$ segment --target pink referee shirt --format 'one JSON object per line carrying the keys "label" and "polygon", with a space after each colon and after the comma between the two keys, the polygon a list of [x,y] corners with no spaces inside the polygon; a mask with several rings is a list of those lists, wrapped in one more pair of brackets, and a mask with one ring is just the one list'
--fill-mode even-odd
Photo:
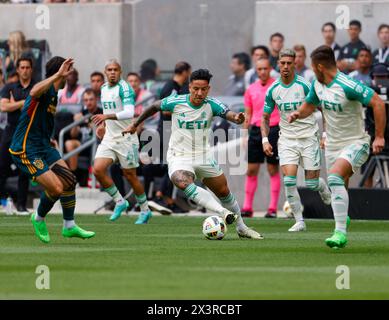
{"label": "pink referee shirt", "polygon": [[[252,114],[251,118],[250,125],[260,126],[263,113],[266,94],[267,90],[271,86],[275,79],[271,78],[267,81],[266,85],[262,85],[261,81],[259,80],[249,86],[244,95],[244,101],[245,107],[252,109]],[[278,125],[280,120],[280,116],[278,110],[278,108],[274,108],[274,110],[271,114],[270,119],[270,126],[274,126]]]}

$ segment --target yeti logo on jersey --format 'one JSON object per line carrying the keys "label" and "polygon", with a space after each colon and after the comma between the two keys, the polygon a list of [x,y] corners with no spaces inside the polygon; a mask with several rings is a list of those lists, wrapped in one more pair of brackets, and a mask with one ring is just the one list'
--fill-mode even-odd
{"label": "yeti logo on jersey", "polygon": [[332,102],[325,100],[321,100],[321,103],[322,107],[328,110],[338,112],[343,112],[343,108],[341,104],[341,103]]}
{"label": "yeti logo on jersey", "polygon": [[179,128],[184,129],[202,129],[207,128],[208,122],[207,120],[200,120],[188,121],[177,119]]}
{"label": "yeti logo on jersey", "polygon": [[302,101],[298,101],[300,102],[293,102],[277,103],[278,107],[280,111],[296,111],[298,107],[302,105]]}
{"label": "yeti logo on jersey", "polygon": [[116,109],[116,103],[113,101],[104,101],[103,104],[103,108],[106,109]]}
{"label": "yeti logo on jersey", "polygon": [[201,114],[201,118],[203,119],[207,117],[207,115],[205,111],[204,110]]}

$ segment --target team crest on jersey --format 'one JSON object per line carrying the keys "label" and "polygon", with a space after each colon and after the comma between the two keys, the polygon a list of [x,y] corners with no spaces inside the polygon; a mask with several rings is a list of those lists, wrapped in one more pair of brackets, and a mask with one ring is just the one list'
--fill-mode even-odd
{"label": "team crest on jersey", "polygon": [[201,118],[203,119],[206,118],[206,113],[204,110],[201,114]]}
{"label": "team crest on jersey", "polygon": [[35,159],[33,162],[34,165],[37,169],[42,170],[44,168],[44,164],[42,160],[40,159]]}
{"label": "team crest on jersey", "polygon": [[295,99],[299,99],[300,98],[300,94],[301,93],[297,92],[295,94],[294,93]]}
{"label": "team crest on jersey", "polygon": [[361,85],[357,85],[355,89],[357,93],[362,93],[363,91],[363,89]]}
{"label": "team crest on jersey", "polygon": [[339,101],[340,99],[340,98],[339,94],[335,93],[334,98],[335,101]]}
{"label": "team crest on jersey", "polygon": [[178,115],[181,117],[185,117],[185,113],[183,112]]}

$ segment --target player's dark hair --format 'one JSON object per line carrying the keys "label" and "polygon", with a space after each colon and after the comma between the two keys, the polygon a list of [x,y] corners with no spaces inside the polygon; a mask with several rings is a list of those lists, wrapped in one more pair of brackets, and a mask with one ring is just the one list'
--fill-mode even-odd
{"label": "player's dark hair", "polygon": [[90,74],[90,78],[97,76],[101,77],[103,80],[104,81],[105,79],[104,74],[102,72],[98,71],[95,71]]}
{"label": "player's dark hair", "polygon": [[33,60],[31,58],[27,57],[22,57],[18,59],[16,63],[16,69],[19,68],[21,62],[24,61],[28,61],[30,63],[31,69],[33,66]]}
{"label": "player's dark hair", "polygon": [[335,33],[336,31],[336,27],[334,23],[330,22],[325,22],[327,23],[324,23],[321,29],[322,33],[324,30],[324,29],[326,26],[330,26]]}
{"label": "player's dark hair", "polygon": [[389,28],[389,25],[387,24],[380,24],[377,30],[377,33],[379,33],[382,29],[387,28]]}
{"label": "player's dark hair", "polygon": [[128,78],[130,76],[135,76],[140,80],[141,80],[140,75],[138,73],[134,72],[128,72],[127,77]]}
{"label": "player's dark hair", "polygon": [[180,61],[182,62],[178,62],[175,66],[174,71],[175,74],[182,74],[183,72],[191,70],[191,65],[188,63],[184,61]]}
{"label": "player's dark hair", "polygon": [[193,82],[195,80],[204,80],[208,82],[208,84],[213,76],[209,71],[208,69],[198,69],[191,73],[190,80],[190,82]]}
{"label": "player's dark hair", "polygon": [[362,52],[366,52],[370,55],[372,55],[372,54],[371,50],[367,47],[363,47],[359,50],[358,55]]}
{"label": "player's dark hair", "polygon": [[48,78],[52,76],[56,73],[57,73],[61,66],[65,60],[65,58],[58,56],[56,56],[52,58],[46,63],[46,78]]}
{"label": "player's dark hair", "polygon": [[327,67],[336,67],[336,62],[334,52],[331,47],[325,45],[321,45],[312,52],[310,56],[312,60],[313,63],[317,64],[319,63]]}
{"label": "player's dark hair", "polygon": [[264,51],[267,57],[271,56],[270,55],[270,52],[268,48],[267,47],[267,46],[262,45],[258,45],[251,48],[251,55],[253,55],[256,50],[260,50]]}
{"label": "player's dark hair", "polygon": [[356,26],[360,29],[362,29],[362,25],[360,21],[358,20],[351,20],[349,23],[349,27],[354,26]]}
{"label": "player's dark hair", "polygon": [[270,36],[270,42],[274,37],[278,37],[282,39],[282,41],[284,41],[284,37],[283,34],[282,34],[278,32],[275,33]]}
{"label": "player's dark hair", "polygon": [[242,65],[243,64],[246,71],[251,68],[251,61],[250,57],[247,53],[243,52],[239,52],[241,53],[235,53],[232,57],[233,59],[237,59],[239,63],[240,64]]}

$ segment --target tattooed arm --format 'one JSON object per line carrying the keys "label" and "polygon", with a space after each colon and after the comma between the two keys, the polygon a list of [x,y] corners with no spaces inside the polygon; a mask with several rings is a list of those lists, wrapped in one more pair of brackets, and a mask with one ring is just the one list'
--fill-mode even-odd
{"label": "tattooed arm", "polygon": [[160,111],[161,111],[161,100],[159,100],[154,102],[151,106],[143,111],[137,119],[133,122],[123,131],[122,130],[122,135],[129,133],[133,134],[135,133],[137,128],[143,121],[152,116],[156,113]]}
{"label": "tattooed arm", "polygon": [[270,120],[270,114],[265,112],[264,111],[261,121],[261,129],[262,139],[263,149],[266,155],[268,156],[272,156],[273,154],[272,147],[268,140],[268,136],[270,131],[270,124],[269,126]]}

